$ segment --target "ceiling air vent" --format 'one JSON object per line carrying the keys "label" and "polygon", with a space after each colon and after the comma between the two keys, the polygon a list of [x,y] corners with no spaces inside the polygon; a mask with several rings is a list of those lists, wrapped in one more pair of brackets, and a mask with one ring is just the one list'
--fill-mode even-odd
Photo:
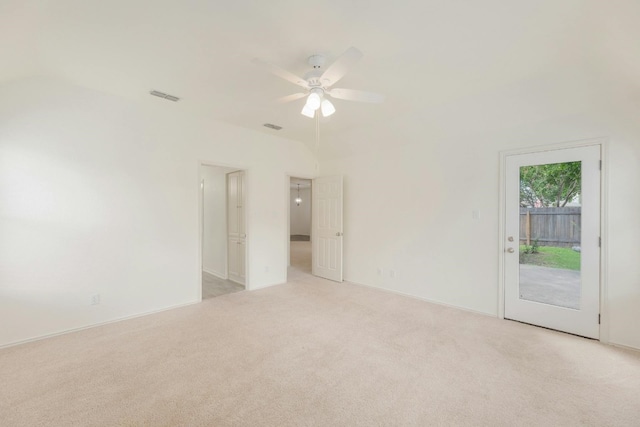
{"label": "ceiling air vent", "polygon": [[176,102],[181,98],[171,95],[161,92],[154,90],[153,89],[150,93],[151,95],[166,99],[175,102]]}
{"label": "ceiling air vent", "polygon": [[276,124],[267,123],[262,126],[269,128],[276,130],[281,130],[282,128],[282,126],[274,125]]}

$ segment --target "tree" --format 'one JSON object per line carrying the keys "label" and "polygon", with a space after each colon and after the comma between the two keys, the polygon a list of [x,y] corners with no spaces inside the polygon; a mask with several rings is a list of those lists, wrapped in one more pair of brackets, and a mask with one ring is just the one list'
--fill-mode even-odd
{"label": "tree", "polygon": [[581,184],[581,162],[569,162],[563,163],[528,166],[521,167],[520,172],[520,205],[524,207],[563,207],[580,194]]}

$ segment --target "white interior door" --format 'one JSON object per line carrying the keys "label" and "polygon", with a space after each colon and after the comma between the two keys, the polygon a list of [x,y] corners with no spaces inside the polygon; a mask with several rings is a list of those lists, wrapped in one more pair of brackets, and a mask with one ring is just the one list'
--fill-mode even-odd
{"label": "white interior door", "polygon": [[245,175],[243,171],[240,171],[227,174],[227,213],[228,235],[228,265],[229,279],[241,284],[245,284],[246,248],[245,217],[245,212],[244,208],[245,200]]}
{"label": "white interior door", "polygon": [[[505,239],[504,246],[505,318],[516,320],[592,338],[599,338],[600,274],[600,145],[589,146],[506,156],[505,168]],[[566,206],[557,202],[567,192],[567,185],[578,182],[578,192]],[[580,179],[551,179],[553,173],[571,169]],[[549,207],[552,196],[545,197],[555,192],[557,206]],[[564,182],[564,185],[548,184],[552,182]]]}
{"label": "white interior door", "polygon": [[338,176],[317,178],[313,180],[312,226],[313,230],[312,249],[312,274],[321,277],[339,282],[343,281],[343,264],[342,260],[343,240],[343,176]]}

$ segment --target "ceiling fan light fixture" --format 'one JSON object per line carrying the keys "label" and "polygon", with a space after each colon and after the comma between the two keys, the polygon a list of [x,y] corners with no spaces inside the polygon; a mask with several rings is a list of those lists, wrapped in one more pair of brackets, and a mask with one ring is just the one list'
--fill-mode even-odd
{"label": "ceiling fan light fixture", "polygon": [[296,198],[295,201],[298,207],[299,206],[300,206],[301,201],[302,203],[302,198],[300,196],[300,184],[297,184],[298,189],[298,193]]}
{"label": "ceiling fan light fixture", "polygon": [[323,117],[328,117],[335,113],[336,110],[334,106],[328,99],[324,99],[321,104],[321,110]]}
{"label": "ceiling fan light fixture", "polygon": [[316,110],[320,108],[321,104],[321,99],[320,95],[316,92],[312,92],[308,97],[305,106],[315,111]]}
{"label": "ceiling fan light fixture", "polygon": [[315,110],[311,108],[309,108],[307,104],[305,104],[301,112],[301,114],[305,116],[310,118],[314,118],[315,114]]}
{"label": "ceiling fan light fixture", "polygon": [[[384,96],[375,93],[342,88],[333,88],[333,85],[343,78],[349,68],[361,59],[363,55],[356,47],[350,47],[333,61],[326,69],[322,69],[326,59],[325,55],[317,54],[309,57],[308,62],[313,68],[302,77],[260,59],[254,58],[252,62],[273,74],[287,81],[303,88],[304,92],[297,93],[279,98],[275,101],[280,104],[306,98],[301,114],[312,119],[321,117],[314,112],[319,109],[323,117],[329,117],[337,111],[331,101],[324,98],[328,95],[335,99],[374,103],[380,103],[384,101]],[[315,132],[318,138],[319,132]]]}

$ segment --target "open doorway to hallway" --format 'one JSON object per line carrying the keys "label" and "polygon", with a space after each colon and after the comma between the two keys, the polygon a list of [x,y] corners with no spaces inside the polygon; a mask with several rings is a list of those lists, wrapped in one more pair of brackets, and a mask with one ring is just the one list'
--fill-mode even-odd
{"label": "open doorway to hallway", "polygon": [[290,193],[289,197],[290,215],[289,234],[290,240],[289,244],[290,250],[290,264],[292,268],[300,272],[311,274],[312,268],[312,223],[311,219],[312,215],[312,181],[309,179],[290,177]]}
{"label": "open doorway to hallway", "polygon": [[202,261],[201,265],[202,273],[202,299],[211,298],[245,289],[246,247],[244,196],[245,192],[244,171],[235,168],[209,165],[202,164],[201,169],[201,184],[202,214],[201,225]]}

